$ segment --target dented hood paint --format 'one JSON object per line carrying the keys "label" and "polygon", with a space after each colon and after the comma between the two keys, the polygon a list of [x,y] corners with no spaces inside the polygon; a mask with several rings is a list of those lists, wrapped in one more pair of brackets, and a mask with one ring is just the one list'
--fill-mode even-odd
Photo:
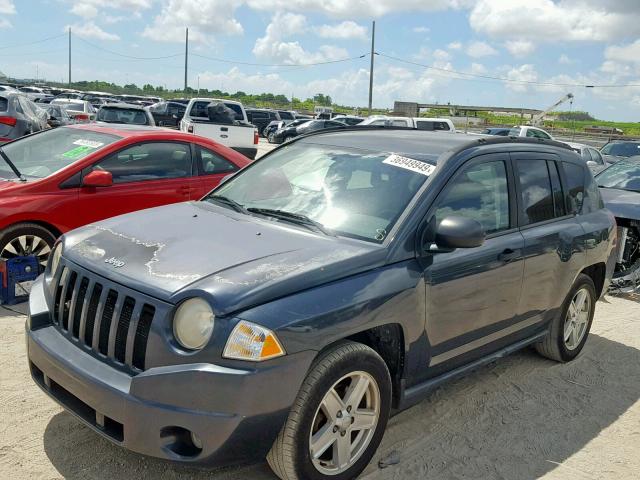
{"label": "dented hood paint", "polygon": [[640,193],[612,188],[599,188],[600,192],[606,207],[608,209],[612,212],[615,217],[636,220],[640,220]]}
{"label": "dented hood paint", "polygon": [[319,234],[288,224],[242,214],[205,202],[189,202],[156,208],[117,217],[81,228],[66,235],[64,257],[98,274],[159,299],[173,303],[194,295],[202,295],[209,298],[217,315],[222,315],[383,265],[386,257],[386,249],[378,245]]}

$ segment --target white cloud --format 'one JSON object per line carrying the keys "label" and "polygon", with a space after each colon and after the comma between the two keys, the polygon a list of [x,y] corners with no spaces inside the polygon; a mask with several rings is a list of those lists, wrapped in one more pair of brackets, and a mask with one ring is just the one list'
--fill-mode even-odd
{"label": "white cloud", "polygon": [[12,24],[6,19],[2,18],[1,20],[0,18],[0,29],[8,28],[12,28]]}
{"label": "white cloud", "polygon": [[527,91],[528,87],[527,83],[515,83],[512,81],[525,82],[534,82],[538,80],[538,74],[533,65],[529,64],[524,64],[518,67],[510,67],[505,76],[505,77],[513,82],[505,82],[505,86],[510,89],[517,92],[522,92]]}
{"label": "white cloud", "polygon": [[411,30],[415,33],[429,33],[430,31],[431,30],[427,27],[422,26],[418,27],[415,27]]}
{"label": "white cloud", "polygon": [[487,68],[483,65],[475,62],[471,64],[471,67],[469,72],[476,75],[483,75],[487,73]]}
{"label": "white cloud", "polygon": [[96,6],[92,4],[88,3],[77,3],[72,6],[71,13],[78,16],[89,19],[90,18],[95,18],[98,14],[98,10]]}
{"label": "white cloud", "polygon": [[635,42],[625,45],[615,45],[607,47],[605,51],[605,59],[626,63],[640,63],[640,40],[636,40]]}
{"label": "white cloud", "polygon": [[551,42],[560,40],[571,41],[603,41],[640,34],[640,12],[636,1],[586,0],[562,0],[555,2],[551,0],[512,0],[506,1],[478,0],[470,14],[470,25],[477,32],[496,38],[501,38]]}
{"label": "white cloud", "polygon": [[228,35],[239,35],[244,33],[243,27],[234,16],[235,10],[242,4],[242,0],[167,0],[164,4],[160,13],[154,18],[153,23],[145,28],[142,35],[153,40],[168,42],[184,42],[185,34],[185,27],[189,27],[189,40],[198,43],[210,43],[215,34]]}
{"label": "white cloud", "polygon": [[532,53],[536,48],[534,43],[530,41],[526,40],[512,40],[506,42],[505,45],[506,49],[514,56],[518,58],[526,57]]}
{"label": "white cloud", "polygon": [[323,25],[315,28],[316,33],[322,38],[339,39],[353,39],[366,40],[368,37],[368,33],[367,28],[352,21],[345,21],[334,25]]}
{"label": "white cloud", "polygon": [[246,74],[237,67],[233,67],[227,73],[212,72],[206,71],[198,74],[201,87],[209,89],[224,89],[232,92],[239,91],[254,93],[270,92],[276,94],[284,94],[289,96],[294,88],[293,84],[276,73],[266,73]]}
{"label": "white cloud", "polygon": [[253,50],[255,56],[278,64],[291,64],[312,63],[342,59],[348,57],[348,53],[345,49],[329,45],[321,45],[316,53],[306,51],[298,41],[284,41],[288,37],[304,33],[308,29],[305,15],[289,13],[277,13],[266,28],[265,35],[256,40]]}
{"label": "white cloud", "polygon": [[65,33],[70,27],[73,34],[79,37],[110,41],[115,41],[121,39],[118,35],[106,32],[92,21],[88,21],[80,24],[66,25],[64,28]]}
{"label": "white cloud", "polygon": [[475,41],[470,43],[467,47],[466,53],[471,57],[475,58],[479,58],[498,54],[497,50],[485,42],[479,41]]}
{"label": "white cloud", "polygon": [[456,42],[452,42],[447,45],[447,48],[451,50],[461,50],[462,48],[462,43],[458,41],[454,41]]}
{"label": "white cloud", "polygon": [[316,12],[337,18],[377,18],[389,13],[416,12],[436,11],[450,9],[458,9],[472,6],[476,0],[432,0],[428,1],[420,0],[378,0],[374,2],[367,0],[273,0],[267,2],[261,0],[247,0],[247,4],[253,9],[281,12],[300,12],[306,14]]}
{"label": "white cloud", "polygon": [[565,65],[570,65],[575,63],[575,60],[573,60],[570,58],[565,54],[561,54],[559,58],[558,59],[558,63]]}
{"label": "white cloud", "polygon": [[15,5],[12,0],[0,0],[0,14],[7,15],[11,15],[16,13],[16,10]]}
{"label": "white cloud", "polygon": [[438,49],[433,52],[433,56],[435,60],[440,61],[447,61],[451,59],[451,55],[450,53],[446,51],[441,49]]}

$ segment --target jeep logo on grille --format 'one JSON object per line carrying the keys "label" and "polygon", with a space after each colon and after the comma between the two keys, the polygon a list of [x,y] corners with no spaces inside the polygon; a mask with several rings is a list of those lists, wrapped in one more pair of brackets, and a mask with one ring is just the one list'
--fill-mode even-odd
{"label": "jeep logo on grille", "polygon": [[114,257],[112,257],[110,258],[105,260],[105,263],[112,265],[115,268],[119,268],[125,265],[125,262]]}

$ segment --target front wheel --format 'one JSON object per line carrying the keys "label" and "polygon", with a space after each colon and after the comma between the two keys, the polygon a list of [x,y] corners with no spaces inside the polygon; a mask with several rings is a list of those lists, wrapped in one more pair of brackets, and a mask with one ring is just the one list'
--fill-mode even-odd
{"label": "front wheel", "polygon": [[301,388],[285,424],[268,455],[267,460],[274,473],[283,480],[324,480],[328,479],[347,480],[356,478],[368,464],[380,443],[388,420],[391,401],[391,379],[385,362],[374,350],[362,344],[351,342],[342,342],[320,355],[314,363]]}
{"label": "front wheel", "polygon": [[18,257],[23,257],[32,255],[36,256],[40,266],[40,272],[44,271],[48,257],[56,238],[50,231],[40,225],[28,223],[24,223],[11,226],[0,233],[0,259],[5,260]]}
{"label": "front wheel", "polygon": [[593,281],[588,275],[580,274],[566,297],[559,315],[552,321],[548,333],[542,341],[535,345],[537,351],[543,356],[561,362],[567,362],[573,360],[578,355],[585,345],[593,319],[597,297]]}

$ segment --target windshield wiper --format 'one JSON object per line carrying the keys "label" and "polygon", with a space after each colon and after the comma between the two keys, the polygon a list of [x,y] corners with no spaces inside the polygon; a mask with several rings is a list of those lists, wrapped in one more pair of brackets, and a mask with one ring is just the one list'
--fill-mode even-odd
{"label": "windshield wiper", "polygon": [[248,210],[242,205],[235,201],[227,197],[219,195],[212,195],[206,198],[209,201],[213,200],[214,201],[230,207],[236,211],[243,213],[247,213]]}
{"label": "windshield wiper", "polygon": [[27,181],[25,177],[20,172],[14,164],[9,158],[4,151],[0,148],[0,155],[5,161],[9,166],[17,177],[18,177],[20,181],[25,182]]}
{"label": "windshield wiper", "polygon": [[250,207],[246,209],[249,212],[282,219],[290,222],[309,227],[312,227],[324,234],[330,236],[335,236],[335,234],[330,231],[320,223],[302,214],[276,209]]}

